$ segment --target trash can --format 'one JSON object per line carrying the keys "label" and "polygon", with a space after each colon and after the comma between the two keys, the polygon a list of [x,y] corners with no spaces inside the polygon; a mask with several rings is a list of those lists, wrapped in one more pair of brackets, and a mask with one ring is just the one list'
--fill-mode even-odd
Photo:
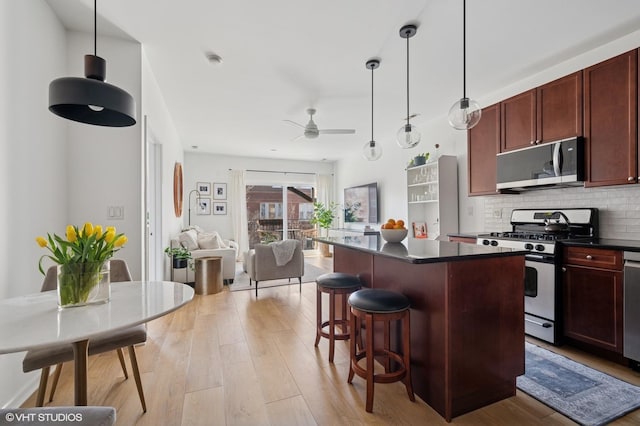
{"label": "trash can", "polygon": [[195,294],[204,295],[219,293],[223,288],[222,257],[216,256],[210,257],[195,258]]}

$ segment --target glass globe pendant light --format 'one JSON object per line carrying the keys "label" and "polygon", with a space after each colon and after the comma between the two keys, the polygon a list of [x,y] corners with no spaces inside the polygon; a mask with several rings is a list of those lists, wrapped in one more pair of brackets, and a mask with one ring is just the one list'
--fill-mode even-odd
{"label": "glass globe pendant light", "polygon": [[458,101],[453,104],[448,113],[448,119],[451,126],[456,129],[461,130],[465,130],[473,128],[480,120],[481,116],[481,109],[478,103],[466,96],[466,0],[463,0],[463,97]]}
{"label": "glass globe pendant light", "polygon": [[397,143],[401,148],[406,149],[416,146],[420,141],[421,136],[420,133],[416,127],[410,124],[409,93],[409,39],[415,35],[417,31],[417,26],[409,24],[404,26],[400,30],[400,37],[407,39],[407,115],[406,119],[407,123],[398,130],[397,135]]}
{"label": "glass globe pendant light", "polygon": [[379,59],[372,59],[366,62],[366,67],[371,70],[371,140],[365,143],[363,147],[363,155],[367,160],[372,161],[376,161],[381,157],[382,153],[382,148],[375,142],[374,137],[374,129],[373,125],[374,119],[374,82],[373,71],[379,67],[380,63]]}

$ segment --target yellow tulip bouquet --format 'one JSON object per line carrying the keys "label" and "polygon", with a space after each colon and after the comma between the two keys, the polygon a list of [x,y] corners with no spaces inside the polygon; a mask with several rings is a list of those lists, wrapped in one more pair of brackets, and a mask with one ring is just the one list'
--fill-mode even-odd
{"label": "yellow tulip bouquet", "polygon": [[42,256],[39,262],[39,269],[41,273],[45,274],[42,264],[43,258],[48,258],[58,264],[58,288],[59,302],[61,306],[72,306],[85,304],[91,302],[92,292],[103,278],[103,266],[127,241],[127,237],[123,234],[117,234],[115,227],[109,226],[103,231],[102,226],[86,222],[82,228],[68,224],[66,231],[66,239],[54,234],[47,234],[47,238],[39,236],[36,240],[39,246],[47,249],[51,252]]}

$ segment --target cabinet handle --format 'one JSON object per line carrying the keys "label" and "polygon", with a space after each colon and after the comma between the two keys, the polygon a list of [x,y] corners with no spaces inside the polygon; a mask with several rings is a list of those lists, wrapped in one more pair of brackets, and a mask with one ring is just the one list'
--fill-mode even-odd
{"label": "cabinet handle", "polygon": [[535,144],[539,144],[541,141],[542,140],[537,140],[536,139]]}
{"label": "cabinet handle", "polygon": [[634,182],[635,180],[636,179],[632,176],[631,176],[629,177],[628,178],[628,182]]}
{"label": "cabinet handle", "polygon": [[562,272],[566,272],[567,271],[566,267],[563,267],[561,268]]}
{"label": "cabinet handle", "polygon": [[587,260],[591,260],[594,258],[590,255],[587,255],[586,258]]}
{"label": "cabinet handle", "polygon": [[529,144],[533,145],[537,142],[533,140],[529,142],[531,143]]}

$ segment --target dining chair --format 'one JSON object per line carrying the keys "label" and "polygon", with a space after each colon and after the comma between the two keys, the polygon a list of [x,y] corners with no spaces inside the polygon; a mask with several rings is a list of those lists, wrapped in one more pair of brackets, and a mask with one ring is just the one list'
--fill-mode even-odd
{"label": "dining chair", "polygon": [[[117,353],[125,378],[128,379],[128,375],[123,354],[122,348],[127,347],[139,397],[144,412],[146,412],[146,405],[134,345],[144,343],[148,337],[145,325],[141,324],[127,329],[114,331],[90,340],[88,350],[89,356],[107,352],[115,349]],[[36,401],[37,408],[43,406],[47,383],[51,365],[56,365],[51,389],[49,403],[53,399],[64,361],[74,361],[73,347],[69,344],[57,344],[27,351],[23,363],[23,372],[27,372],[42,369]],[[110,259],[110,279],[112,283],[131,281],[131,276],[126,261],[119,259]],[[41,291],[57,290],[57,267],[53,266],[48,269],[42,286]]]}

